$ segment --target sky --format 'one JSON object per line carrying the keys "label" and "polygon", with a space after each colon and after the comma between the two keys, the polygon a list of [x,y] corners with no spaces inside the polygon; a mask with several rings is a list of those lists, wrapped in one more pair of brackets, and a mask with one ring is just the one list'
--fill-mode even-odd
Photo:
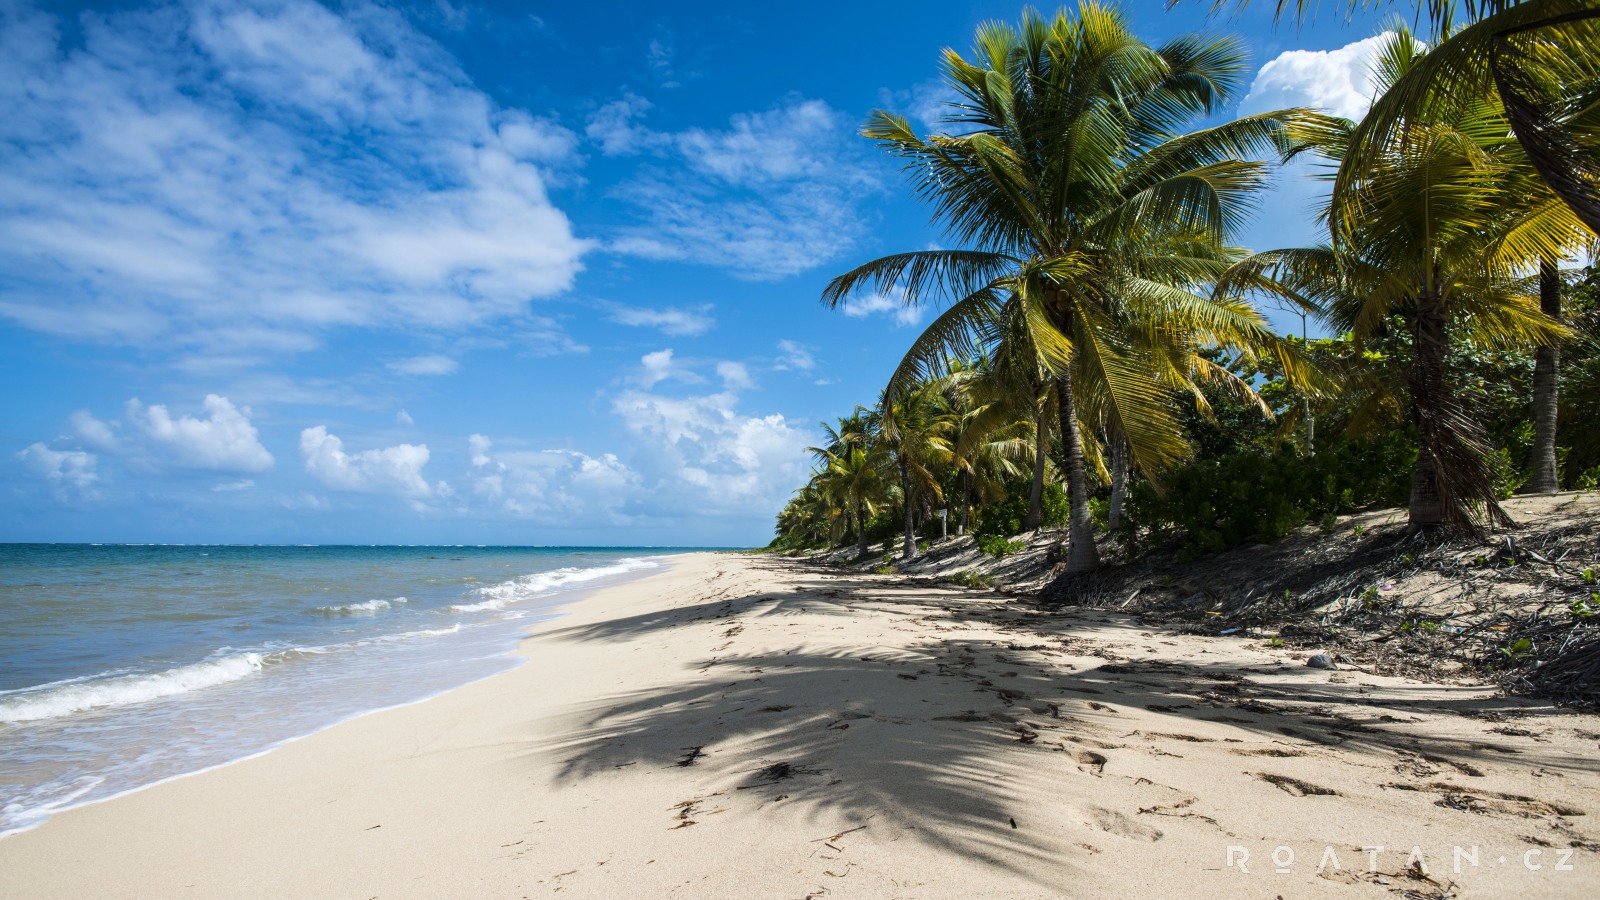
{"label": "sky", "polygon": [[[398,3],[229,0],[76,4],[0,1],[0,487],[0,541],[755,546],[770,540],[774,515],[806,477],[819,423],[871,401],[931,310],[868,294],[830,311],[818,299],[829,278],[884,253],[947,245],[890,160],[856,133],[873,109],[890,108],[926,130],[938,116],[940,50],[968,48],[978,22],[1017,19],[1020,4],[991,2],[749,4],[570,2]],[[1212,19],[1209,0],[1123,3],[1137,33],[1153,44],[1189,31],[1238,33],[1252,50],[1252,80],[1226,115],[1308,104],[1356,117],[1366,108],[1377,18],[1274,25],[1269,5]],[[1255,250],[1314,242],[1315,184],[1299,169],[1282,173],[1243,238]]]}

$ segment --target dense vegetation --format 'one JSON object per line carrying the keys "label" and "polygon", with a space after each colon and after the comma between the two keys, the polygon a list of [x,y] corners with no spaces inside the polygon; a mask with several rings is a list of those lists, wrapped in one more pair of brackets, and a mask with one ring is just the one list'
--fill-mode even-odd
{"label": "dense vegetation", "polygon": [[[941,131],[921,137],[901,117],[878,112],[862,133],[905,161],[908,179],[959,249],[912,251],[869,262],[833,280],[822,298],[831,305],[867,288],[946,306],[909,349],[876,403],[825,426],[814,475],[778,517],[778,548],[854,545],[863,557],[880,541],[910,559],[922,540],[973,531],[997,555],[1018,532],[1065,525],[1069,571],[1096,566],[1095,529],[1111,531],[1130,548],[1175,535],[1192,557],[1374,505],[1408,505],[1413,528],[1444,526],[1476,532],[1508,522],[1497,501],[1513,492],[1596,486],[1600,463],[1600,276],[1567,268],[1595,249],[1581,160],[1595,158],[1600,127],[1600,29],[1594,16],[1565,16],[1558,1],[1484,6],[1482,21],[1452,30],[1446,16],[1430,45],[1403,31],[1387,39],[1375,71],[1383,92],[1361,123],[1294,108],[1194,129],[1233,100],[1248,70],[1238,41],[1189,35],[1154,48],[1136,38],[1124,14],[1096,5],[979,28],[970,57],[946,50],[942,69],[953,100]],[[1272,166],[1298,156],[1317,160],[1327,184],[1320,245],[1251,253],[1235,243]],[[1341,335],[1312,341],[1275,334],[1255,304],[1280,303]],[[1506,73],[1471,70],[1470,48],[1493,38],[1522,80],[1509,100]],[[1497,16],[1538,23],[1542,14],[1560,21],[1486,39],[1481,29]]]}

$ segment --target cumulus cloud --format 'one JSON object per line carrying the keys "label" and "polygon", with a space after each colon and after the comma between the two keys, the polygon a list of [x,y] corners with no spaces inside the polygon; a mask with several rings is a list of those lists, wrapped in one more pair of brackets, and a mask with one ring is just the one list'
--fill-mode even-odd
{"label": "cumulus cloud", "polygon": [[610,317],[614,323],[637,327],[652,327],[672,336],[695,336],[710,330],[715,324],[715,319],[709,314],[712,308],[711,304],[703,304],[686,308],[670,307],[657,309],[619,306],[614,308]]}
{"label": "cumulus cloud", "polygon": [[687,261],[723,267],[742,280],[771,280],[799,273],[835,258],[854,243],[864,229],[858,202],[881,188],[853,138],[854,122],[821,101],[794,98],[770,110],[734,115],[726,128],[657,132],[633,121],[648,109],[631,102],[623,108],[608,104],[608,117],[591,137],[618,154],[651,149],[670,165],[651,165],[615,190],[615,195],[639,208],[644,224],[624,229],[609,243],[615,252],[652,259]]}
{"label": "cumulus cloud", "polygon": [[1281,53],[1261,67],[1240,107],[1241,115],[1295,107],[1315,107],[1346,118],[1357,120],[1364,116],[1374,97],[1375,87],[1372,78],[1372,68],[1381,45],[1392,36],[1388,32],[1329,51],[1292,50]]}
{"label": "cumulus cloud", "polygon": [[736,394],[729,390],[704,396],[670,397],[645,391],[629,390],[614,398],[613,409],[630,433],[643,442],[652,472],[659,480],[655,488],[658,504],[668,497],[702,510],[753,514],[774,513],[797,484],[805,478],[807,432],[790,426],[782,414],[759,416],[739,412]]}
{"label": "cumulus cloud", "polygon": [[56,493],[59,499],[88,495],[93,485],[98,481],[97,458],[94,454],[82,451],[68,450],[62,451],[54,450],[41,442],[36,442],[13,455],[31,472],[45,480]]}
{"label": "cumulus cloud", "polygon": [[125,421],[142,434],[148,446],[156,449],[162,461],[185,467],[225,471],[262,472],[274,467],[274,458],[259,441],[257,430],[249,419],[250,408],[237,408],[225,397],[209,393],[203,401],[204,419],[188,415],[173,416],[164,404],[147,406],[136,398],[129,400],[125,409]]}
{"label": "cumulus cloud", "polygon": [[719,361],[716,366],[716,370],[726,389],[732,391],[744,390],[753,386],[754,382],[750,375],[748,368],[745,364],[733,361]]}
{"label": "cumulus cloud", "polygon": [[815,360],[809,348],[792,340],[783,339],[777,344],[780,354],[774,366],[777,370],[791,370],[805,372],[811,371],[815,365]]}
{"label": "cumulus cloud", "polygon": [[191,0],[170,5],[57,15],[24,8],[0,17],[0,203],[0,270],[7,278],[0,315],[30,328],[74,338],[211,353],[304,351],[332,327],[465,326],[516,314],[533,298],[566,291],[590,248],[547,195],[549,182],[577,163],[578,136],[554,121],[497,105],[473,86],[452,58],[390,8],[358,1],[335,12],[311,0]]}
{"label": "cumulus cloud", "polygon": [[441,355],[434,354],[418,356],[392,362],[388,366],[390,370],[402,375],[427,376],[439,376],[451,374],[458,370],[460,364],[454,359]]}
{"label": "cumulus cloud", "polygon": [[567,524],[625,524],[626,518],[617,511],[630,500],[640,478],[612,452],[593,456],[570,450],[496,450],[491,439],[478,433],[469,437],[472,489],[477,499],[493,507],[520,517],[564,517]]}
{"label": "cumulus cloud", "polygon": [[93,449],[103,452],[114,453],[121,449],[120,444],[113,430],[113,425],[97,418],[86,410],[79,410],[72,413],[68,420],[72,430],[72,437]]}
{"label": "cumulus cloud", "polygon": [[645,354],[640,360],[640,368],[633,379],[646,390],[667,379],[675,379],[682,382],[697,383],[705,380],[674,358],[674,351],[670,348]]}
{"label": "cumulus cloud", "polygon": [[426,445],[401,444],[390,447],[364,450],[353,454],[346,453],[341,439],[329,433],[326,427],[320,425],[301,431],[300,446],[306,471],[329,489],[356,493],[393,494],[421,500],[433,495],[436,489],[423,478],[422,470],[429,460],[430,452]]}
{"label": "cumulus cloud", "polygon": [[842,307],[843,312],[849,317],[862,318],[875,315],[889,316],[900,326],[914,325],[920,323],[925,315],[925,307],[908,305],[903,294],[874,293],[858,295],[846,300]]}

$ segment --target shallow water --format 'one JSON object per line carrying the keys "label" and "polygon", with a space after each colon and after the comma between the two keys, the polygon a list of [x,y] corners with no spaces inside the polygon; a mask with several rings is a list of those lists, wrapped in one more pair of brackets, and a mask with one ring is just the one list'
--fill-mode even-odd
{"label": "shallow water", "polygon": [[657,567],[674,548],[346,547],[106,545],[0,545],[0,835],[38,825],[54,811],[232,761],[361,713],[422,699],[516,665],[509,652],[527,628],[577,591],[622,580]]}

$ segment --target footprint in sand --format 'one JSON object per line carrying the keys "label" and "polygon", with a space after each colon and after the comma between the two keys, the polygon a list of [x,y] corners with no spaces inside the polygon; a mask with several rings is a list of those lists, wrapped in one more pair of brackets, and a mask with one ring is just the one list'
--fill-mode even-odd
{"label": "footprint in sand", "polygon": [[1120,812],[1100,807],[1090,807],[1089,812],[1090,820],[1088,824],[1103,831],[1128,839],[1149,842],[1159,841],[1164,835],[1161,830],[1141,823]]}
{"label": "footprint in sand", "polygon": [[1082,750],[1073,752],[1073,757],[1080,770],[1098,776],[1102,774],[1109,759],[1104,755],[1093,751]]}

